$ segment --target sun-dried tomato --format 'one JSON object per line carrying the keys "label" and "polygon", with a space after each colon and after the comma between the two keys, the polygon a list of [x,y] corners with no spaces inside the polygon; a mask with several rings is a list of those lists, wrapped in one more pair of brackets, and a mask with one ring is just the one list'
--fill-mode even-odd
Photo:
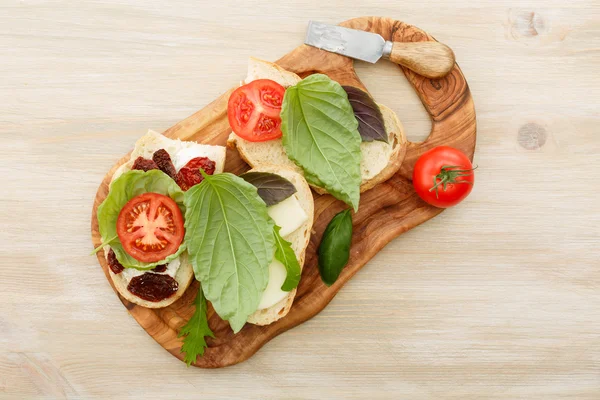
{"label": "sun-dried tomato", "polygon": [[184,167],[195,169],[202,168],[207,175],[213,175],[215,171],[216,163],[208,158],[206,157],[197,157],[190,160]]}
{"label": "sun-dried tomato", "polygon": [[199,171],[198,173],[188,168],[184,167],[181,168],[176,177],[176,182],[183,191],[186,191],[194,185],[201,182],[203,178],[201,175],[198,177]]}
{"label": "sun-dried tomato", "polygon": [[152,160],[146,159],[140,156],[135,160],[133,165],[132,170],[138,170],[147,171],[156,169],[160,169],[159,168],[156,163]]}
{"label": "sun-dried tomato", "polygon": [[152,271],[160,273],[165,272],[167,268],[167,264],[162,264],[157,266],[152,270]]}
{"label": "sun-dried tomato", "polygon": [[116,275],[120,273],[124,270],[124,268],[121,263],[117,260],[116,255],[112,249],[113,248],[111,248],[108,253],[107,258],[108,265],[112,272]]}
{"label": "sun-dried tomato", "polygon": [[132,278],[127,287],[131,293],[147,301],[154,302],[158,302],[168,298],[175,294],[178,289],[178,282],[170,276],[165,274],[156,274],[147,272],[142,275]]}
{"label": "sun-dried tomato", "polygon": [[176,179],[177,172],[173,164],[170,156],[168,152],[163,149],[158,149],[153,155],[152,160],[155,162],[159,169],[173,179]]}
{"label": "sun-dried tomato", "polygon": [[214,175],[216,165],[215,162],[205,157],[196,157],[189,161],[178,173],[175,180],[182,190],[186,191],[193,186],[202,182],[204,179],[200,171],[201,167],[207,175]]}

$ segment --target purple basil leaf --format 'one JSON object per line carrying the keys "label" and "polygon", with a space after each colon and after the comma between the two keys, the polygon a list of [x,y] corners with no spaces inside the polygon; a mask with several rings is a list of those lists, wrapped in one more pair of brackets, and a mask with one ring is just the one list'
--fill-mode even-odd
{"label": "purple basil leaf", "polygon": [[297,191],[294,185],[286,179],[274,173],[260,172],[248,172],[238,176],[257,188],[258,194],[266,204],[268,206],[276,204],[284,200],[292,195]]}
{"label": "purple basil leaf", "polygon": [[359,124],[358,129],[363,142],[370,142],[374,140],[381,141],[388,143],[388,135],[385,128],[382,114],[378,106],[368,93],[356,87],[350,86],[342,86],[348,95],[349,101],[353,109],[356,118]]}

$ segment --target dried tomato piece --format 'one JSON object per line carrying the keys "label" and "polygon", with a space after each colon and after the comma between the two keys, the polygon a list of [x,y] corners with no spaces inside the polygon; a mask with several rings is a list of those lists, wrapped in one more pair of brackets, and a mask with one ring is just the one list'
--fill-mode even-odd
{"label": "dried tomato piece", "polygon": [[176,182],[180,187],[184,191],[186,191],[194,185],[200,183],[203,178],[200,173],[193,170],[189,168],[185,167],[181,168],[176,177]]}
{"label": "dried tomato piece", "polygon": [[208,158],[206,157],[197,157],[190,160],[184,167],[192,169],[197,169],[202,168],[207,175],[213,175],[215,171],[216,163]]}
{"label": "dried tomato piece", "polygon": [[159,168],[156,163],[152,160],[146,159],[140,156],[135,160],[133,165],[132,170],[140,170],[145,171],[145,172],[150,170],[159,169]]}
{"label": "dried tomato piece", "polygon": [[173,164],[170,156],[168,152],[164,149],[160,149],[153,153],[152,160],[155,162],[159,169],[173,179],[175,179],[177,172]]}
{"label": "dried tomato piece", "polygon": [[116,255],[112,249],[113,248],[111,248],[108,253],[107,258],[108,265],[112,272],[116,275],[120,273],[124,270],[124,268],[121,263],[117,260]]}
{"label": "dried tomato piece", "polygon": [[167,264],[162,264],[157,266],[152,270],[152,271],[160,273],[165,272],[167,268]]}
{"label": "dried tomato piece", "polygon": [[183,191],[186,191],[195,185],[201,183],[204,179],[200,171],[201,167],[207,175],[213,175],[215,171],[216,163],[213,161],[205,157],[196,157],[191,160],[182,168],[180,170],[175,179],[177,183]]}
{"label": "dried tomato piece", "polygon": [[169,275],[157,274],[147,272],[142,275],[132,278],[127,287],[131,293],[144,300],[151,302],[158,302],[168,298],[175,294],[178,289],[178,282]]}

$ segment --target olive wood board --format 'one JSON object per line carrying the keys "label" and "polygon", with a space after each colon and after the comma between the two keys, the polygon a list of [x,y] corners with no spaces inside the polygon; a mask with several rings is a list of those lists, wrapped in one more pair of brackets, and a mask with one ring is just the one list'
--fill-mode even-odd
{"label": "olive wood board", "polygon": [[[316,315],[328,304],[345,283],[381,249],[394,238],[444,211],[426,204],[418,197],[411,184],[412,169],[419,156],[429,149],[439,145],[446,145],[461,149],[472,160],[476,139],[476,121],[474,105],[467,82],[457,64],[445,78],[433,80],[423,77],[403,67],[399,67],[418,95],[432,121],[431,133],[424,142],[407,144],[400,170],[387,181],[361,194],[359,211],[353,215],[353,232],[350,259],[337,281],[328,288],[319,277],[317,251],[323,233],[332,216],[348,206],[329,195],[319,195],[313,192],[315,203],[313,232],[307,250],[302,276],[293,305],[288,315],[267,326],[246,325],[239,333],[234,334],[226,321],[221,320],[210,306],[208,311],[210,327],[215,335],[215,339],[207,338],[208,346],[203,356],[198,358],[193,365],[204,368],[217,368],[232,365],[246,360],[271,339]],[[182,339],[177,336],[180,329],[194,313],[193,302],[198,290],[198,282],[194,281],[182,297],[172,305],[161,309],[150,309],[135,305],[119,296],[124,305],[140,325],[164,348],[178,359],[183,360],[181,349]],[[275,62],[279,65],[304,77],[316,73],[323,73],[343,85],[352,85],[366,89],[355,73],[352,59],[305,45],[301,45]],[[230,132],[227,116],[227,104],[232,88],[204,108],[164,132],[167,137],[212,144],[225,145]],[[433,37],[418,28],[389,18],[361,17],[342,22],[342,26],[378,33],[388,40],[400,42],[433,41]],[[107,197],[110,180],[116,168],[129,159],[126,154],[104,178],[95,197],[92,214],[92,239],[95,248],[101,243],[96,214],[98,205]],[[228,149],[225,170],[237,174],[250,169],[234,149]],[[104,254],[102,250],[96,255],[108,280],[112,284]]]}

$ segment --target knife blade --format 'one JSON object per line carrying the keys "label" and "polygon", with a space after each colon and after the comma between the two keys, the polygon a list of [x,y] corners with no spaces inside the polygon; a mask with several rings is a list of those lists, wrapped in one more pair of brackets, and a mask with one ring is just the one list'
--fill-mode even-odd
{"label": "knife blade", "polygon": [[455,62],[454,54],[449,47],[436,41],[414,42],[395,42],[387,41],[379,34],[322,23],[315,21],[309,21],[308,28],[304,43],[317,48],[367,62],[374,63],[383,57],[412,70],[424,76],[431,78],[441,78],[451,71]]}
{"label": "knife blade", "polygon": [[373,63],[377,62],[383,55],[386,42],[381,35],[373,33],[326,24],[310,20],[305,40],[305,44],[324,50],[368,62]]}

